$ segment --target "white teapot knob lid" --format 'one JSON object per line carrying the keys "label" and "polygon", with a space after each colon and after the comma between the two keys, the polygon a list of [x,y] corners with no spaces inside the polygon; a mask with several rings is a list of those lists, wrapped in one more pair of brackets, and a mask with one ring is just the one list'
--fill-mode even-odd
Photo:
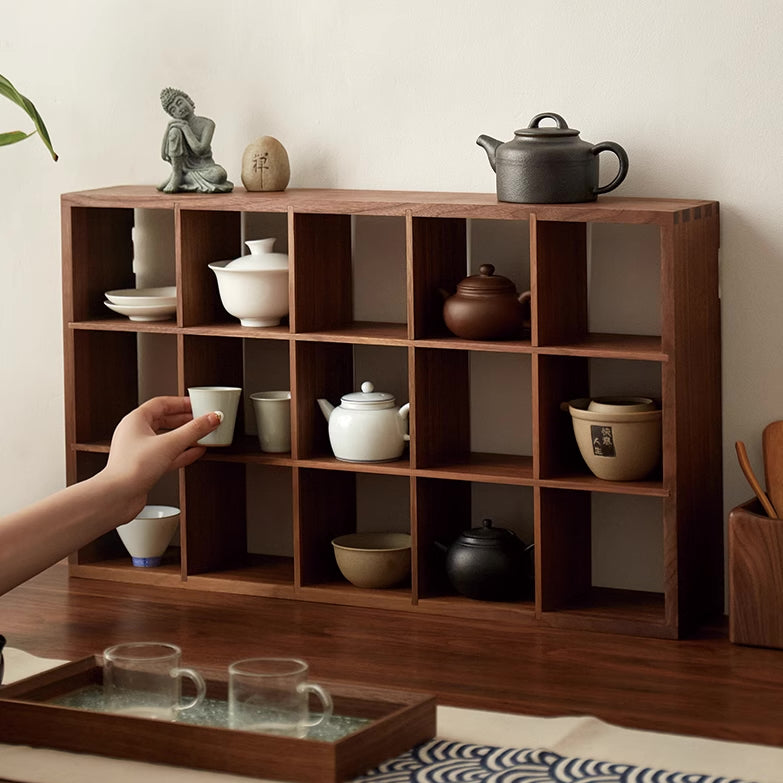
{"label": "white teapot knob lid", "polygon": [[366,381],[361,384],[361,391],[364,393],[370,393],[374,391],[374,383]]}

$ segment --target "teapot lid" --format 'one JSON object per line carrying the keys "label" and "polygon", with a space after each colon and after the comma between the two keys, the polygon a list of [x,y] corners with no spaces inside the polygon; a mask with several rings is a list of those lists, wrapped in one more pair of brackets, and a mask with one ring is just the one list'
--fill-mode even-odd
{"label": "teapot lid", "polygon": [[465,541],[472,544],[488,546],[512,540],[517,541],[519,540],[513,531],[505,528],[495,528],[491,519],[483,519],[481,527],[474,527],[467,531],[463,532],[462,536]]}
{"label": "teapot lid", "polygon": [[472,275],[462,280],[457,286],[459,293],[476,294],[495,294],[516,293],[516,287],[511,280],[503,276],[494,274],[495,268],[493,264],[482,264],[479,269],[479,275]]}
{"label": "teapot lid", "polygon": [[374,391],[374,386],[370,381],[366,381],[361,384],[361,391],[346,394],[341,397],[341,401],[344,407],[348,408],[365,410],[370,409],[382,409],[394,407],[395,401],[395,397],[391,393]]}
{"label": "teapot lid", "polygon": [[[542,113],[534,117],[530,122],[528,127],[523,129],[519,129],[514,132],[515,136],[534,137],[554,137],[579,136],[579,131],[575,129],[569,128],[564,118],[558,114],[552,113]],[[557,123],[556,127],[539,127],[539,122],[545,118],[553,119]]]}

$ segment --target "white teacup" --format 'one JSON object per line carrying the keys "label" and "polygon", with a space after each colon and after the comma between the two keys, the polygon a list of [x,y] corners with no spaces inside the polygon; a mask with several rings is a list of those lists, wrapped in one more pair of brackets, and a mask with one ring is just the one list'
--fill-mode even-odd
{"label": "white teacup", "polygon": [[259,442],[262,451],[273,453],[289,452],[291,447],[290,409],[291,391],[263,391],[251,394],[256,418]]}
{"label": "white teacup", "polygon": [[232,444],[239,400],[242,391],[240,387],[224,386],[200,386],[196,387],[189,387],[188,391],[191,401],[193,416],[197,417],[215,411],[221,412],[223,416],[221,423],[213,432],[198,441],[198,444],[208,446],[228,446]]}
{"label": "white teacup", "polygon": [[116,529],[132,560],[133,565],[139,567],[155,567],[160,565],[162,558],[172,539],[180,520],[180,508],[160,505],[146,505],[136,518],[125,524],[118,526]]}

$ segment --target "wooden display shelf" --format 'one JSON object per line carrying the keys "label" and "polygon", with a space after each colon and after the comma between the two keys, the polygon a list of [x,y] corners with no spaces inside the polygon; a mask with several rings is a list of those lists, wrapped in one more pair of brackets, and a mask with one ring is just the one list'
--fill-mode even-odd
{"label": "wooden display shelf", "polygon": [[[178,494],[184,537],[180,577],[166,573],[161,578],[187,588],[394,609],[531,624],[539,623],[675,638],[723,609],[723,565],[720,367],[720,305],[718,297],[719,207],[713,200],[602,198],[590,204],[536,205],[502,203],[492,194],[300,189],[276,193],[160,194],[153,187],[127,186],[72,193],[62,196],[67,476],[71,484],[103,466],[114,426],[139,400],[139,338],[166,341],[177,357],[171,393],[185,394],[188,386],[217,383],[242,386],[247,371],[265,367],[267,352],[286,364],[274,387],[292,389],[292,452],[266,455],[245,429],[246,405],[240,405],[236,442],[180,472]],[[641,481],[607,482],[588,473],[561,402],[590,395],[593,366],[603,361],[619,366],[652,365],[663,410],[662,461],[659,471]],[[441,562],[431,551],[433,540],[451,540],[479,522],[471,517],[472,492],[502,488],[519,493],[532,507],[537,589],[529,602],[493,605],[450,594]],[[441,289],[452,292],[466,274],[470,220],[490,221],[483,231],[518,221],[529,231],[529,250],[517,248],[532,294],[531,336],[506,341],[472,341],[452,336],[443,325]],[[589,330],[588,249],[590,224],[617,224],[657,229],[657,290],[630,291],[628,296],[657,297],[661,333],[648,335]],[[337,405],[341,395],[358,387],[359,354],[369,351],[381,357],[384,368],[399,365],[398,392],[410,401],[410,446],[399,461],[369,464],[340,462],[332,456],[326,422],[315,401],[322,396]],[[290,262],[289,315],[280,326],[263,329],[244,328],[223,310],[209,262],[240,255],[245,215],[285,224]],[[661,593],[635,596],[625,591],[607,593],[593,586],[591,555],[592,498],[658,500],[662,546]],[[413,538],[411,586],[393,591],[361,591],[339,579],[330,540],[363,527],[360,487],[372,481],[401,484],[407,507],[397,525]],[[170,272],[179,289],[175,320],[137,324],[105,312],[104,291],[134,286],[134,210],[169,211],[175,246]],[[392,289],[404,299],[399,322],[354,301],[361,293],[351,224],[368,216],[394,218],[402,238]],[[529,418],[529,435],[497,450],[473,447],[472,434],[488,416],[502,427],[503,411],[473,406],[475,362],[504,362],[507,355],[530,381],[515,391],[513,405]],[[267,472],[288,500],[284,511],[260,509],[265,527],[285,526],[293,548],[281,565],[253,561],[245,550],[255,482]],[[100,540],[72,555],[72,575],[143,582],[156,578],[118,564],[118,551]],[[266,352],[261,362],[245,358],[254,348]]]}

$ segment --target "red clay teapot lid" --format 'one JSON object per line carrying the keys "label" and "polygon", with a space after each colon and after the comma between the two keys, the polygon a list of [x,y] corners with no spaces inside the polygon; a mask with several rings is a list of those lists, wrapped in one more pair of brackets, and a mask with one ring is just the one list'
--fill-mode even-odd
{"label": "red clay teapot lid", "polygon": [[516,293],[516,286],[511,280],[503,276],[494,274],[495,268],[493,264],[481,264],[478,275],[472,275],[464,279],[456,286],[459,293],[476,295],[481,294],[494,295],[499,294]]}

